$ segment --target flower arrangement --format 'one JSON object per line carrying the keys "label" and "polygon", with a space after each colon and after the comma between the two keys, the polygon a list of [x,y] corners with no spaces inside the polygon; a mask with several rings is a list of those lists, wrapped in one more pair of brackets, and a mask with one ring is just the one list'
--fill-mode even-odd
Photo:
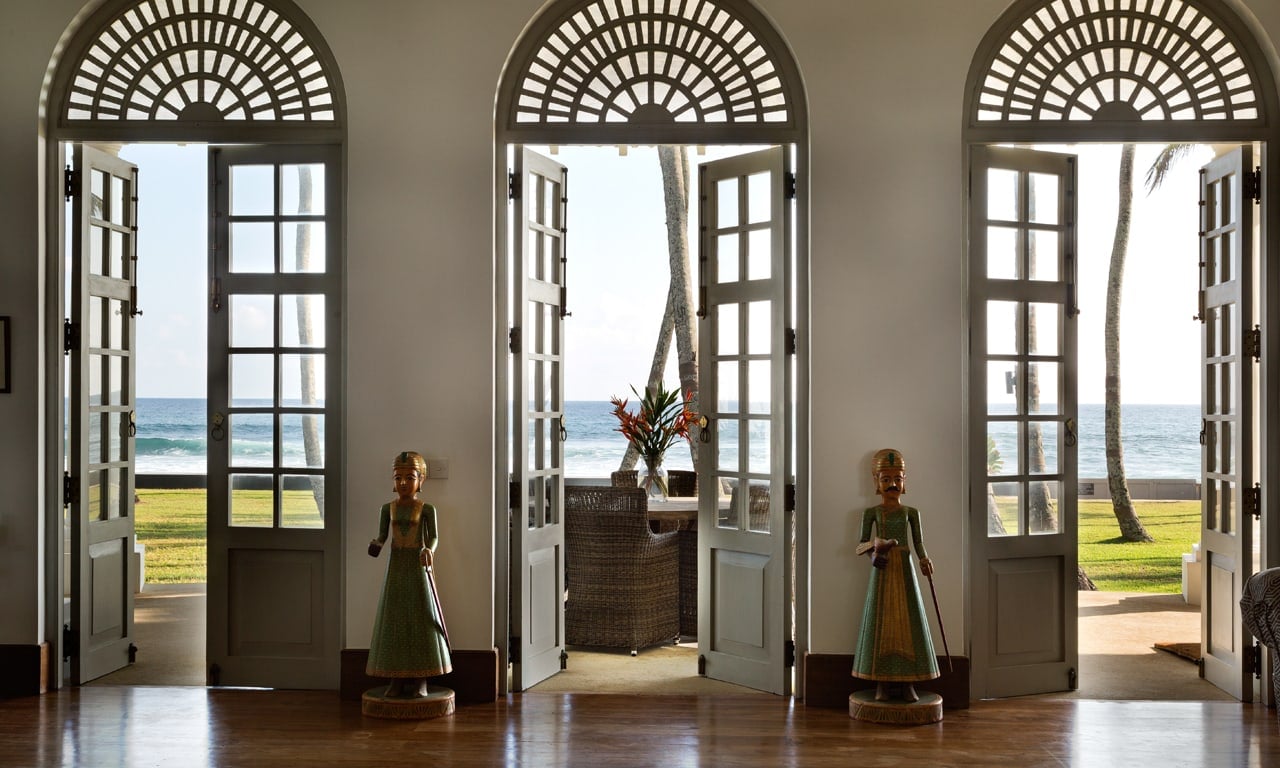
{"label": "flower arrangement", "polygon": [[655,388],[646,387],[642,397],[632,385],[631,390],[639,399],[639,411],[634,413],[627,409],[628,400],[612,397],[610,401],[614,408],[612,412],[621,425],[616,429],[629,441],[646,460],[659,460],[677,439],[690,439],[689,426],[696,418],[696,414],[689,410],[686,404],[687,398],[680,398],[680,390],[667,390],[660,381]]}

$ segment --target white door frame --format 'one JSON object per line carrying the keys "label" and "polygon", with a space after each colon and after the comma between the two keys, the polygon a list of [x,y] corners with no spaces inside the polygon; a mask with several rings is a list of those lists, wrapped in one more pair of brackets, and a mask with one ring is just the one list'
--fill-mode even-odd
{"label": "white door frame", "polygon": [[[68,372],[62,349],[62,326],[67,310],[62,291],[68,278],[64,266],[66,234],[62,179],[69,143],[192,142],[239,144],[292,144],[325,143],[339,146],[343,177],[346,173],[346,98],[337,62],[318,29],[292,0],[260,0],[277,13],[275,33],[297,32],[306,45],[296,46],[292,53],[306,62],[286,61],[289,77],[273,79],[270,94],[296,110],[304,119],[292,120],[251,117],[241,114],[221,121],[205,119],[200,109],[175,119],[99,117],[96,87],[103,85],[102,68],[97,66],[98,83],[77,84],[80,94],[73,94],[73,82],[88,51],[121,13],[132,12],[133,0],[106,0],[68,26],[66,44],[58,52],[52,77],[42,96],[48,106],[44,119],[44,155],[39,174],[43,191],[39,208],[44,252],[45,278],[41,322],[45,330],[40,355],[44,368],[42,453],[44,458],[43,524],[45,536],[44,592],[44,634],[50,650],[50,688],[61,687],[63,591],[63,516],[62,495],[63,433],[66,425],[63,401]],[[253,34],[233,36],[232,45],[253,43]],[[72,97],[81,99],[76,108],[90,117],[71,115]],[[130,46],[151,30],[141,28],[133,39],[121,42]],[[168,23],[166,19],[145,19],[143,26]],[[203,46],[215,50],[220,41],[200,40]],[[345,199],[339,202],[341,220],[346,221]],[[203,78],[218,80],[217,73],[201,71]],[[342,456],[329,456],[327,460],[343,465]],[[141,69],[133,75],[139,79],[148,73]],[[297,87],[298,80],[306,80],[307,88]],[[227,92],[239,96],[236,87]]]}

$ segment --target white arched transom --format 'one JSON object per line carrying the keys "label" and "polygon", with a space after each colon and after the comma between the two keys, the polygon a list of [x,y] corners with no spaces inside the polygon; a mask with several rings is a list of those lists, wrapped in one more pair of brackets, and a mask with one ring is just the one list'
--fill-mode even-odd
{"label": "white arched transom", "polygon": [[554,25],[528,59],[518,79],[512,118],[516,124],[587,123],[667,124],[672,123],[791,123],[792,117],[782,70],[753,20],[722,3],[705,0],[591,0],[571,10]]}
{"label": "white arched transom", "polygon": [[1256,120],[1262,117],[1257,84],[1243,59],[1239,38],[1206,9],[1206,4],[1189,0],[1054,0],[1031,5],[995,50],[979,81],[974,122],[1137,120],[1147,121]]}
{"label": "white arched transom", "polygon": [[143,0],[130,4],[101,29],[75,64],[63,109],[66,122],[91,121],[335,121],[334,78],[308,38],[279,10],[260,0]]}

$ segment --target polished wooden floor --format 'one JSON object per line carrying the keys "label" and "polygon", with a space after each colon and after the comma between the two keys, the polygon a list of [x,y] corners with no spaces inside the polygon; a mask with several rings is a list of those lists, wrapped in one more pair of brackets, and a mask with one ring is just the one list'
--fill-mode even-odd
{"label": "polished wooden floor", "polygon": [[358,702],[341,701],[335,693],[187,688],[102,686],[66,690],[41,696],[0,701],[0,766],[416,766],[841,766],[1215,766],[1280,766],[1280,730],[1274,710],[1258,705],[1216,702],[1081,701],[1034,698],[975,703],[969,710],[948,711],[941,724],[911,727],[872,725],[851,720],[845,711],[818,708],[772,696],[646,696],[599,694],[523,694],[490,704],[463,706],[451,717],[417,722],[377,720],[362,716]]}

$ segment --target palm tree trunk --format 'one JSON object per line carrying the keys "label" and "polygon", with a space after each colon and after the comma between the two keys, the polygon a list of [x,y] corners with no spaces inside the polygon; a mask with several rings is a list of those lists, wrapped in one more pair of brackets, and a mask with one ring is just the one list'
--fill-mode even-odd
{"label": "palm tree trunk", "polygon": [[[676,342],[680,388],[691,410],[698,412],[698,372],[696,360],[696,343],[692,314],[692,295],[689,264],[688,221],[689,181],[688,157],[686,146],[658,146],[659,165],[662,171],[670,270],[669,290],[648,379],[648,387],[654,387],[662,380],[674,334]],[[634,446],[629,445],[619,469],[633,469],[639,457]],[[696,452],[691,443],[690,450],[696,469]]]}
{"label": "palm tree trunk", "polygon": [[1105,310],[1104,337],[1105,366],[1104,439],[1109,491],[1121,536],[1126,541],[1153,541],[1135,512],[1128,489],[1123,460],[1121,412],[1120,341],[1120,315],[1124,268],[1128,247],[1132,212],[1134,144],[1124,144],[1121,153],[1119,175],[1119,196],[1117,218],[1109,269]]}
{"label": "palm tree trunk", "polygon": [[[321,467],[322,448],[317,415],[305,413],[302,417],[303,441],[307,467]],[[296,297],[296,313],[300,344],[308,348],[316,343],[315,331],[312,319],[313,299],[303,294]],[[317,403],[316,368],[316,357],[312,355],[302,355],[300,367],[300,385],[302,404],[309,405]],[[295,249],[295,264],[298,272],[310,272],[312,257],[310,228],[304,224],[296,228]],[[300,164],[297,168],[299,189],[298,212],[303,214],[312,212],[314,192],[311,167]],[[314,476],[311,483],[314,498],[320,518],[324,518],[324,492],[323,477]]]}

